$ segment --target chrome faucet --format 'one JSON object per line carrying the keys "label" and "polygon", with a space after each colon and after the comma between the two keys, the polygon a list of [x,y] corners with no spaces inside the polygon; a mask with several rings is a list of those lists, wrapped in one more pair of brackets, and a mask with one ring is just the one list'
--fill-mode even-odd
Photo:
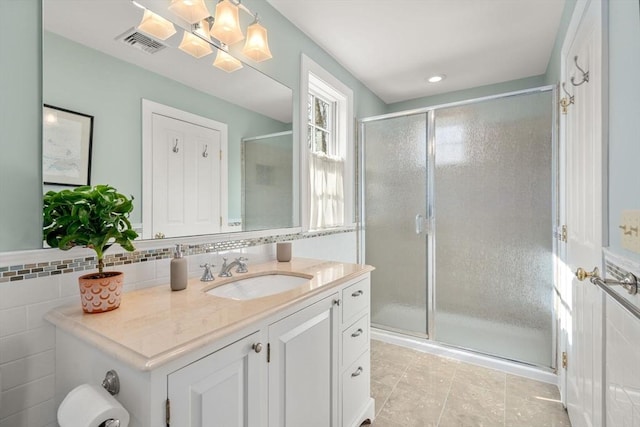
{"label": "chrome faucet", "polygon": [[248,273],[247,264],[248,258],[240,257],[231,262],[231,263],[227,264],[227,258],[223,258],[223,264],[219,273],[219,277],[232,277],[231,269],[235,266],[237,266],[236,273]]}
{"label": "chrome faucet", "polygon": [[211,270],[211,269],[216,266],[208,263],[203,264],[205,265],[200,265],[200,267],[204,268],[204,271],[202,276],[200,280],[204,282],[213,281],[215,278]]}

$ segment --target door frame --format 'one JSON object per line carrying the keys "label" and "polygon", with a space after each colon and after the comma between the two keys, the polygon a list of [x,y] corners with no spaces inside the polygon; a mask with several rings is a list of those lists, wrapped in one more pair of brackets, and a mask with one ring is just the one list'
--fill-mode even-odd
{"label": "door frame", "polygon": [[[609,99],[608,94],[608,38],[608,0],[601,0],[601,66],[602,84],[601,89],[602,101],[601,105],[602,159],[602,247],[609,246],[608,210],[606,209],[608,198],[608,137],[609,133],[608,112]],[[567,179],[566,163],[567,159],[566,130],[566,124],[562,114],[558,114],[558,184],[557,188],[559,205],[557,210],[558,218],[558,227],[567,223],[566,193]],[[556,306],[561,307],[565,296],[571,297],[573,275],[568,275],[566,262],[568,258],[566,241],[562,242],[556,239],[557,249],[557,256],[555,269],[556,295]],[[568,65],[566,59],[578,32],[580,24],[592,0],[577,0],[563,41],[560,58],[560,81],[566,73]],[[567,349],[569,336],[558,327],[557,342],[558,385],[563,406],[567,407],[567,380],[566,369],[562,369],[562,355]],[[561,318],[563,311],[559,309],[557,313],[556,325],[571,322],[571,318]],[[562,91],[558,90],[558,100],[565,95]],[[576,106],[570,104],[569,109]],[[556,232],[561,233],[560,227]]]}

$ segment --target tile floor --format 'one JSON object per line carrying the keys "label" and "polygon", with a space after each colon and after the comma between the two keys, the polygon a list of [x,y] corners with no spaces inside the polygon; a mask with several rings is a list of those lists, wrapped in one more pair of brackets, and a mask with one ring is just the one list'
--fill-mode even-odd
{"label": "tile floor", "polygon": [[371,340],[371,390],[376,402],[376,418],[372,427],[571,427],[568,415],[559,401],[560,397],[556,386],[508,374],[502,372],[377,341]]}

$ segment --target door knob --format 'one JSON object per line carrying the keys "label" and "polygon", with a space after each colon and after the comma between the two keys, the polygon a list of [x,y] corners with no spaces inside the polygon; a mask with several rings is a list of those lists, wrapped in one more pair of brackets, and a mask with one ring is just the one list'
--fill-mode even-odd
{"label": "door knob", "polygon": [[264,346],[260,343],[256,343],[252,345],[252,349],[257,353],[260,353],[262,351],[263,347]]}
{"label": "door knob", "polygon": [[599,277],[599,269],[595,266],[593,270],[594,271],[588,272],[581,267],[576,270],[575,275],[580,281],[584,281],[585,279],[595,277],[593,278]]}

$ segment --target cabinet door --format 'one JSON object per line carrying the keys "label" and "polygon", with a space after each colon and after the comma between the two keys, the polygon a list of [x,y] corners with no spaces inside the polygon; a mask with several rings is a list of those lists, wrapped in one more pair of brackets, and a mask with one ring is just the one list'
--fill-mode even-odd
{"label": "cabinet door", "polygon": [[269,371],[269,427],[329,427],[337,425],[338,344],[338,311],[334,307],[334,300],[338,299],[338,294],[334,294],[269,326],[270,358]]}
{"label": "cabinet door", "polygon": [[260,341],[260,333],[256,332],[212,354],[170,374],[168,378],[168,396],[170,403],[171,425],[183,427],[259,427],[264,426],[265,413],[260,401],[266,399],[265,389],[266,385],[264,368],[266,356],[266,351],[257,352],[252,346]]}

